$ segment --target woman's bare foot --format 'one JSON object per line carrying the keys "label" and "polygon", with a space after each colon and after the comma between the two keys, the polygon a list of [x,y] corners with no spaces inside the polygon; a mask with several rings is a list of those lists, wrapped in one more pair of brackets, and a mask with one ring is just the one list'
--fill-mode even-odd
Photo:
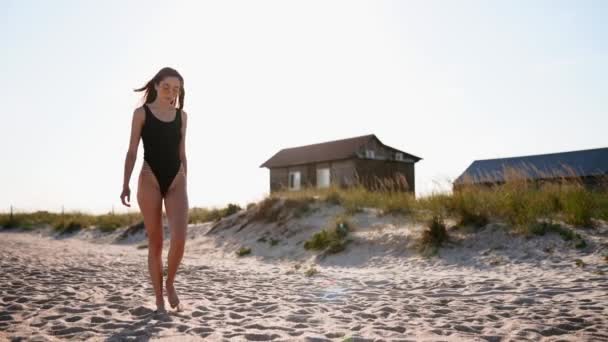
{"label": "woman's bare foot", "polygon": [[157,309],[153,312],[157,314],[160,313],[166,313],[166,311],[164,303],[164,299],[160,299],[162,300],[157,300],[156,303]]}
{"label": "woman's bare foot", "polygon": [[180,301],[174,286],[173,284],[168,284],[167,282],[166,287],[167,296],[171,307],[172,308],[177,308],[178,311],[181,311]]}

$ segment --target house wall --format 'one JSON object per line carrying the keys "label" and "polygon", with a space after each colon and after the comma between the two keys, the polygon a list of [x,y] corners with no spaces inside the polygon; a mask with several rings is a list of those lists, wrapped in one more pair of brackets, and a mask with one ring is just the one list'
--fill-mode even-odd
{"label": "house wall", "polygon": [[354,160],[346,160],[342,161],[335,161],[331,163],[330,168],[330,176],[331,184],[341,187],[345,187],[353,185],[355,182],[355,164]]}
{"label": "house wall", "polygon": [[273,192],[288,188],[289,182],[289,172],[294,171],[301,171],[301,187],[316,187],[317,183],[316,176],[317,168],[330,168],[330,181],[332,185],[347,186],[354,184],[355,180],[355,164],[353,160],[345,160],[341,161],[336,161],[320,163],[314,163],[296,166],[281,168],[270,168],[270,191]]}
{"label": "house wall", "polygon": [[289,173],[293,171],[300,171],[300,182],[301,188],[308,186],[314,185],[316,181],[316,170],[313,165],[302,165],[298,166],[293,166],[281,168],[270,168],[270,190],[271,192],[283,190],[288,188],[289,184]]}
{"label": "house wall", "polygon": [[415,193],[415,174],[414,163],[401,162],[390,160],[382,160],[362,159],[356,161],[356,172],[360,183],[370,189],[382,188],[382,184],[397,190]]}
{"label": "house wall", "polygon": [[356,153],[360,158],[366,158],[366,150],[373,150],[375,155],[374,158],[377,159],[393,159],[392,151],[386,148],[382,145],[375,139],[371,139],[368,143],[361,147]]}
{"label": "house wall", "polygon": [[395,160],[395,155],[396,151],[381,144],[376,139],[372,139],[356,151],[356,155],[361,159],[366,159],[366,150],[374,150],[374,160],[390,160],[401,163],[412,163],[412,164],[416,161],[408,158],[407,154],[403,153],[403,160],[399,161]]}
{"label": "house wall", "polygon": [[270,192],[278,191],[288,186],[288,168],[270,168]]}

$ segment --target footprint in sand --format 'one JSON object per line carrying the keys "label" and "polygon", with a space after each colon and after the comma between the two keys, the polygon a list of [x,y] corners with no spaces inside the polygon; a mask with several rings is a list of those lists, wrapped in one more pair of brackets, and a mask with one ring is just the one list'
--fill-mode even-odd
{"label": "footprint in sand", "polygon": [[453,313],[453,310],[447,309],[433,309],[430,311],[436,314],[443,315],[447,315]]}
{"label": "footprint in sand", "polygon": [[[14,296],[6,296],[1,299],[5,302],[11,302],[15,301],[18,297]],[[7,293],[10,291],[6,291]]]}
{"label": "footprint in sand", "polygon": [[379,325],[375,325],[374,328],[376,329],[392,331],[400,333],[404,333],[406,330],[406,328],[399,326],[391,326]]}
{"label": "footprint in sand", "polygon": [[325,337],[332,339],[341,338],[345,336],[345,333],[341,332],[334,332],[332,333],[327,333],[326,332]]}
{"label": "footprint in sand", "polygon": [[112,296],[107,299],[107,300],[111,302],[123,302],[124,300],[122,296]]}
{"label": "footprint in sand", "polygon": [[153,313],[154,311],[151,309],[147,308],[143,306],[139,306],[139,307],[129,310],[129,311],[132,315],[140,317],[149,315]]}
{"label": "footprint in sand", "polygon": [[90,331],[92,331],[82,327],[68,327],[70,328],[66,328],[55,330],[54,329],[53,334],[57,336],[61,336],[85,332]]}
{"label": "footprint in sand", "polygon": [[96,324],[105,323],[109,322],[109,319],[103,317],[99,317],[95,316],[96,317],[91,317],[90,321],[92,322],[90,323]]}
{"label": "footprint in sand", "polygon": [[271,335],[267,334],[258,334],[250,333],[248,334],[243,334],[246,340],[251,341],[269,341],[280,337],[280,335],[274,334]]}
{"label": "footprint in sand", "polygon": [[377,319],[377,317],[376,315],[362,312],[363,313],[357,313],[356,316],[358,316],[364,319],[373,319],[373,320]]}
{"label": "footprint in sand", "polygon": [[13,321],[14,319],[12,316],[12,315],[4,313],[0,313],[0,322],[6,322]]}
{"label": "footprint in sand", "polygon": [[195,311],[191,313],[192,317],[196,318],[197,317],[203,316],[208,314],[208,313],[200,311]]}
{"label": "footprint in sand", "polygon": [[293,315],[288,315],[285,319],[286,321],[298,323],[303,323],[308,321],[308,317],[304,315],[297,315],[291,314]]}
{"label": "footprint in sand", "polygon": [[42,319],[36,318],[35,319],[31,321],[29,325],[33,327],[39,328],[47,324],[49,322],[40,320]]}
{"label": "footprint in sand", "polygon": [[107,323],[100,326],[100,327],[105,330],[112,330],[125,329],[130,327],[130,325],[129,324],[113,323]]}
{"label": "footprint in sand", "polygon": [[65,321],[68,322],[75,322],[79,321],[84,317],[80,316],[71,316],[73,317],[66,318]]}
{"label": "footprint in sand", "polygon": [[64,308],[59,308],[58,311],[64,313],[69,313],[74,314],[85,313],[91,310],[86,309],[74,308],[67,307],[62,307]]}
{"label": "footprint in sand", "polygon": [[203,327],[194,327],[196,328],[192,328],[186,332],[190,333],[191,332],[197,334],[209,334],[214,332],[215,330],[211,328]]}
{"label": "footprint in sand", "polygon": [[40,318],[48,321],[52,321],[57,320],[65,316],[66,315],[53,315],[49,316],[42,317]]}
{"label": "footprint in sand", "polygon": [[[21,311],[25,310],[25,306],[24,306],[21,304],[13,304],[9,306],[4,309],[9,312],[14,312]],[[2,314],[1,310],[0,312],[0,316]]]}
{"label": "footprint in sand", "polygon": [[276,311],[277,310],[279,306],[277,305],[273,305],[269,306],[260,310],[264,313],[268,313],[274,311]]}
{"label": "footprint in sand", "polygon": [[246,316],[243,316],[233,312],[230,312],[229,315],[230,318],[233,319],[241,319],[245,317]]}
{"label": "footprint in sand", "polygon": [[126,306],[118,304],[108,305],[109,310],[110,309],[114,309],[118,311],[119,312],[123,312],[128,310],[129,308]]}

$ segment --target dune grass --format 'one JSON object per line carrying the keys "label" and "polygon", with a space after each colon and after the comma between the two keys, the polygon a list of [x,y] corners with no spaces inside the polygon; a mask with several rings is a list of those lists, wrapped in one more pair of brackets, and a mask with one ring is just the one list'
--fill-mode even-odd
{"label": "dune grass", "polygon": [[224,217],[226,217],[238,212],[243,209],[241,207],[235,204],[230,203],[224,208],[214,208],[210,209],[206,208],[194,207],[189,210],[189,215],[188,219],[190,224],[206,222],[217,221]]}
{"label": "dune grass", "polygon": [[423,232],[421,237],[419,241],[419,250],[422,254],[429,255],[435,255],[440,247],[446,242],[448,241],[448,235],[447,230],[445,224],[440,216],[435,216],[426,223],[427,227]]}
{"label": "dune grass", "polygon": [[[111,232],[118,228],[130,226],[137,223],[143,222],[143,217],[140,212],[136,212],[120,214],[114,214],[110,213],[98,215],[90,214],[78,211],[73,211],[61,213],[57,213],[46,211],[38,211],[29,213],[25,212],[9,213],[0,213],[0,227],[7,229],[10,228],[33,229],[37,227],[49,226],[61,233],[68,233],[77,231],[81,229],[97,228],[105,232]],[[189,212],[189,223],[193,223],[215,221],[235,213],[241,210],[239,206],[234,204],[230,204],[223,208],[215,208],[211,209],[203,208],[191,208]]]}
{"label": "dune grass", "polygon": [[140,213],[112,214],[95,215],[77,211],[61,213],[56,213],[45,211],[38,211],[30,213],[15,213],[11,215],[10,213],[0,213],[0,226],[7,228],[14,228],[31,229],[42,226],[50,226],[60,232],[71,232],[85,228],[96,227],[105,231],[111,231],[117,228],[129,225],[142,220]]}
{"label": "dune grass", "polygon": [[308,240],[304,244],[304,248],[308,250],[318,250],[327,252],[329,254],[333,254],[338,253],[344,250],[349,242],[346,238],[349,232],[353,229],[352,225],[349,221],[347,216],[340,215],[333,219],[328,228],[326,228],[315,234]]}
{"label": "dune grass", "polygon": [[505,182],[497,185],[469,185],[452,192],[447,191],[434,193],[417,198],[406,192],[387,190],[370,191],[360,185],[348,188],[331,187],[322,189],[312,188],[305,188],[299,191],[282,191],[273,193],[267,200],[274,201],[278,198],[288,198],[294,200],[306,200],[312,198],[316,200],[343,206],[348,214],[354,214],[367,207],[380,209],[383,214],[397,213],[409,215],[423,224],[436,217],[454,219],[458,226],[482,227],[491,222],[505,222],[516,231],[526,235],[534,235],[539,223],[544,222],[560,222],[577,227],[593,227],[600,220],[608,220],[608,188],[600,187],[592,190],[585,186],[582,180],[575,177],[562,177],[553,182],[537,183],[528,182],[515,172],[510,172]]}
{"label": "dune grass", "polygon": [[[564,229],[550,228],[558,222],[577,227],[593,227],[600,220],[608,221],[608,187],[599,187],[593,191],[587,188],[581,179],[569,176],[560,178],[550,183],[528,183],[518,172],[509,172],[504,183],[497,185],[466,185],[455,191],[436,192],[416,199],[411,193],[395,190],[389,186],[372,191],[362,186],[343,188],[335,186],[321,189],[313,187],[295,191],[284,191],[274,192],[260,202],[247,204],[247,210],[252,211],[252,221],[275,222],[305,215],[316,209],[315,203],[325,203],[344,206],[346,215],[356,214],[365,208],[376,208],[383,214],[399,214],[408,215],[422,223],[427,223],[435,217],[455,220],[459,226],[483,227],[490,222],[505,222],[517,232],[529,235],[537,235],[541,232],[556,232],[563,237],[568,236]],[[143,221],[140,213],[93,215],[81,212],[54,213],[46,211],[37,211],[30,213],[0,213],[0,226],[6,228],[19,227],[25,229],[48,225],[62,232],[66,232],[93,227],[108,231]],[[237,204],[230,204],[224,208],[212,209],[193,207],[189,213],[189,223],[215,221],[243,210]],[[328,229],[325,237],[319,236],[318,240],[334,239]],[[570,239],[576,241],[576,235]],[[550,226],[543,227],[544,222]],[[608,179],[602,183],[608,184]],[[582,245],[582,240],[576,243]]]}
{"label": "dune grass", "polygon": [[239,250],[235,251],[236,255],[239,257],[245,256],[251,254],[251,248],[242,246],[244,247],[239,248]]}
{"label": "dune grass", "polygon": [[342,188],[334,185],[326,188],[306,187],[298,191],[278,191],[271,194],[268,198],[285,198],[294,201],[310,201],[312,199],[336,205],[340,205],[344,207],[349,215],[359,212],[365,208],[376,208],[381,210],[384,214],[399,213],[406,214],[410,213],[414,207],[415,201],[414,196],[410,193],[399,191],[384,190],[372,191],[362,186],[355,186],[346,188]]}

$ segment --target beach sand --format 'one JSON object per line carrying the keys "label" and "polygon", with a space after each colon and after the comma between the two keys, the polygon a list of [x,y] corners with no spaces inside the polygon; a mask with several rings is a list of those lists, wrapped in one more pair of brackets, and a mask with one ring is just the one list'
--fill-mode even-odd
{"label": "beach sand", "polygon": [[[280,341],[553,341],[608,341],[608,262],[608,227],[581,230],[589,246],[577,250],[555,234],[530,239],[510,234],[501,225],[490,225],[478,232],[451,232],[452,242],[433,257],[423,257],[414,248],[415,236],[421,228],[399,217],[378,217],[371,211],[353,216],[353,242],[340,254],[323,257],[300,246],[303,240],[323,227],[341,209],[325,208],[303,218],[282,224],[254,223],[243,226],[244,214],[238,214],[217,224],[190,225],[185,256],[175,284],[186,310],[179,312],[169,309],[168,314],[154,314],[154,297],[147,270],[147,250],[140,246],[146,242],[143,231],[119,240],[124,230],[107,235],[93,229],[66,236],[56,236],[51,229],[28,232],[13,230],[0,232],[0,340],[22,339],[35,341],[71,340]],[[251,256],[238,257],[234,252],[241,246],[252,247]],[[275,246],[257,239],[264,235],[276,237],[279,241]],[[306,273],[312,269],[318,272],[310,277]],[[169,247],[166,243],[163,253],[165,259]]]}

